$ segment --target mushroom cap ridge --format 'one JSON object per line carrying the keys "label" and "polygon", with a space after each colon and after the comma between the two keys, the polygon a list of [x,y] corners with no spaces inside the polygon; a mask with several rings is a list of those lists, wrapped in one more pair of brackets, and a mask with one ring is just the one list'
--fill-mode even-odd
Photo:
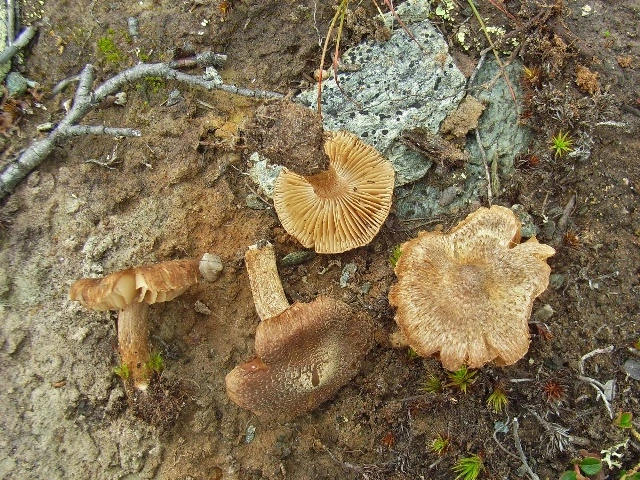
{"label": "mushroom cap ridge", "polygon": [[419,354],[426,357],[438,353],[443,366],[449,370],[455,371],[464,365],[475,369],[492,360],[501,365],[513,364],[527,353],[529,342],[528,322],[534,299],[544,291],[548,284],[550,269],[545,260],[556,252],[551,247],[540,243],[533,237],[520,245],[520,222],[509,208],[494,206],[489,209],[481,208],[467,217],[448,234],[424,232],[401,246],[401,255],[396,266],[398,281],[390,290],[389,301],[397,309],[395,319],[411,347]]}
{"label": "mushroom cap ridge", "polygon": [[328,170],[306,178],[284,168],[276,180],[274,192],[274,206],[284,229],[307,248],[313,248],[319,253],[339,253],[368,244],[378,232],[388,215],[391,206],[395,175],[392,165],[373,148],[348,132],[340,131],[331,133],[325,142],[324,147],[330,161]]}
{"label": "mushroom cap ridge", "polygon": [[255,342],[256,358],[235,368],[226,376],[227,392],[235,403],[260,415],[291,418],[313,409],[330,398],[358,372],[361,362],[372,345],[372,322],[369,316],[361,312],[354,312],[347,304],[321,295],[309,304],[296,303],[280,315],[263,321],[257,326]]}

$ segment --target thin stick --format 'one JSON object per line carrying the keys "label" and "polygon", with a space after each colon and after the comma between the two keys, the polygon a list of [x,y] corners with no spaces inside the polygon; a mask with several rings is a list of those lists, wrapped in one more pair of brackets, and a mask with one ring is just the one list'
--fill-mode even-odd
{"label": "thin stick", "polygon": [[502,71],[507,85],[509,89],[514,102],[516,101],[516,96],[504,66],[495,47],[491,38],[487,30],[483,20],[476,7],[473,0],[467,0],[474,14],[480,25],[481,29],[486,37],[489,44],[492,48],[495,57],[498,64]]}
{"label": "thin stick", "polygon": [[530,476],[531,480],[541,480],[533,471],[529,465],[523,450],[518,432],[519,424],[517,417],[514,417],[512,424],[512,433],[514,440],[516,448],[518,452],[523,465],[528,475]]}
{"label": "thin stick", "polygon": [[322,89],[324,61],[328,47],[330,37],[336,22],[339,16],[343,10],[343,4],[346,11],[346,5],[348,4],[348,0],[342,0],[331,22],[326,36],[321,55],[321,59],[319,69],[318,81],[317,104],[317,110],[319,115],[322,116],[322,108],[321,104],[322,94]]}
{"label": "thin stick", "polygon": [[96,135],[108,135],[118,137],[139,137],[142,135],[140,131],[136,129],[101,126],[77,125],[69,126],[66,130],[66,136]]}
{"label": "thin stick", "polygon": [[598,354],[610,353],[614,350],[614,346],[612,345],[608,347],[594,350],[584,355],[579,362],[579,370],[580,374],[577,378],[591,385],[596,391],[598,397],[601,398],[611,418],[613,418],[613,411],[605,393],[605,385],[594,379],[586,376],[585,371],[584,364],[586,360]]}
{"label": "thin stick", "polygon": [[19,36],[19,37],[4,49],[0,54],[0,64],[3,64],[11,59],[20,49],[25,47],[33,37],[36,33],[36,29],[32,26],[28,26]]}
{"label": "thin stick", "polygon": [[7,0],[5,8],[6,10],[6,42],[7,46],[12,45],[15,34],[15,9],[14,0]]}
{"label": "thin stick", "polygon": [[483,162],[485,168],[485,172],[487,181],[487,188],[488,202],[490,206],[492,205],[493,195],[492,196],[491,177],[490,171],[489,169],[486,154],[480,136],[478,128],[475,129],[476,138]]}

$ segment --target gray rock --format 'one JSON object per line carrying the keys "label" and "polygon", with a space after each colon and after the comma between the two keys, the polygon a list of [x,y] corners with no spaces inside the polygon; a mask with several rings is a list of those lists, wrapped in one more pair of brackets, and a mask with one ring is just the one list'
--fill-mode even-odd
{"label": "gray rock", "polygon": [[10,72],[6,78],[6,84],[9,96],[12,97],[17,97],[26,93],[28,87],[28,83],[27,79],[17,72]]}
{"label": "gray rock", "polygon": [[557,273],[552,273],[550,276],[549,283],[550,287],[554,290],[556,290],[560,289],[565,282],[566,280],[566,275]]}
{"label": "gray rock", "polygon": [[[514,169],[513,165],[515,157],[527,147],[530,139],[530,133],[528,129],[518,125],[519,112],[517,106],[503,77],[498,77],[497,81],[487,90],[479,88],[471,92],[487,106],[478,122],[478,128],[488,163],[492,172],[492,192],[495,198],[499,193],[499,182],[511,176]],[[457,176],[455,185],[457,193],[450,203],[451,198],[449,186],[442,191],[432,186],[431,174],[412,185],[405,185],[396,190],[397,205],[396,214],[400,219],[430,218],[436,215],[444,215],[454,213],[464,206],[487,197],[486,169],[474,135],[470,135],[467,142],[467,149],[470,155],[463,171],[452,170],[448,175]],[[500,71],[491,61],[487,61],[480,69],[475,77],[473,86],[482,86],[494,80]],[[518,80],[522,67],[513,63],[507,69],[512,87],[517,98],[521,96]],[[527,237],[537,234],[538,230],[527,213],[517,211],[523,222],[523,236]]]}
{"label": "gray rock", "polygon": [[545,305],[536,310],[532,316],[532,321],[535,322],[543,323],[550,319],[553,316],[554,312],[553,308],[549,304],[545,304]]}
{"label": "gray rock", "polygon": [[[428,3],[421,0],[411,0],[398,7],[397,13],[405,22],[422,47],[412,40],[404,29],[398,26],[389,40],[383,43],[372,41],[365,42],[345,52],[342,58],[343,65],[338,72],[339,88],[333,77],[323,83],[322,105],[324,127],[328,130],[348,130],[373,146],[392,162],[396,171],[396,185],[402,185],[418,180],[426,174],[432,163],[422,155],[410,149],[399,141],[401,132],[408,129],[425,128],[436,133],[447,114],[455,110],[465,93],[465,78],[455,65],[448,52],[448,48],[444,39],[426,18],[428,14]],[[317,91],[313,89],[299,95],[298,100],[303,104],[317,108]],[[391,15],[386,16],[387,23],[393,21]]]}
{"label": "gray rock", "polygon": [[623,370],[632,378],[636,380],[640,380],[640,361],[636,359],[631,358],[626,360],[623,366]]}
{"label": "gray rock", "polygon": [[251,166],[248,172],[250,177],[262,190],[268,198],[272,198],[274,189],[275,182],[279,174],[283,167],[281,166],[268,164],[268,159],[257,152],[254,152],[250,157]]}
{"label": "gray rock", "polygon": [[[505,81],[498,65],[493,60],[487,60],[478,72],[470,89],[471,93],[487,107],[480,118],[478,128],[487,160],[490,164],[496,161],[498,174],[503,178],[508,178],[513,174],[515,157],[527,148],[531,139],[530,129],[519,124],[520,109],[522,93],[519,86],[521,73],[523,68],[517,61],[506,67],[510,85]],[[468,173],[484,181],[486,174],[481,153],[474,135],[467,144],[467,148],[471,156],[467,169]],[[510,86],[518,100],[513,99]]]}
{"label": "gray rock", "polygon": [[346,288],[351,278],[357,271],[358,266],[354,263],[349,263],[344,266],[342,271],[339,283],[342,288]]}
{"label": "gray rock", "polygon": [[516,215],[522,223],[521,228],[521,237],[529,238],[538,235],[539,231],[538,227],[534,224],[532,216],[528,212],[524,206],[519,204],[514,204],[511,208]]}

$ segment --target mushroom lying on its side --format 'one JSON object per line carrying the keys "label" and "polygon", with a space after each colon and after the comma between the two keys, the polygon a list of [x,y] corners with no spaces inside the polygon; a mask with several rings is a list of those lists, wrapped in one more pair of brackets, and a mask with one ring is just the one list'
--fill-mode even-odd
{"label": "mushroom lying on its side", "polygon": [[372,345],[372,322],[367,314],[355,312],[343,302],[322,296],[307,304],[297,302],[290,306],[284,294],[278,275],[274,250],[270,243],[250,247],[245,258],[257,312],[262,321],[256,329],[255,344],[256,358],[242,365],[238,366],[226,376],[227,394],[236,404],[257,414],[283,418],[291,418],[312,410],[331,397],[358,372],[362,361]]}
{"label": "mushroom lying on its side", "polygon": [[223,267],[217,255],[206,254],[200,259],[190,259],[170,261],[157,264],[131,268],[110,274],[102,278],[89,278],[77,280],[70,289],[70,300],[78,301],[85,307],[99,311],[118,310],[118,341],[122,364],[129,373],[136,388],[143,390],[148,386],[148,374],[145,370],[145,363],[150,359],[149,338],[148,311],[150,304],[169,301],[180,295],[189,287],[198,282],[201,276],[207,281],[214,281]]}
{"label": "mushroom lying on its side", "polygon": [[528,322],[534,300],[547,288],[550,270],[545,260],[556,252],[552,247],[539,243],[534,237],[520,244],[520,221],[510,209],[493,205],[490,209],[481,208],[470,215],[447,234],[435,232],[420,232],[418,237],[401,245],[401,255],[395,267],[398,282],[390,289],[389,302],[397,309],[395,319],[400,328],[401,337],[422,357],[438,354],[445,369],[454,371],[465,365],[476,369],[491,360],[500,365],[511,365],[525,355],[529,346]]}

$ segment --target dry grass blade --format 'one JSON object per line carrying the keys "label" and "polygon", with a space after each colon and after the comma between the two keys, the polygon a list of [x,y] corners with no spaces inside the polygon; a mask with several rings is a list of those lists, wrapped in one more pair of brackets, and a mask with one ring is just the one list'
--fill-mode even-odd
{"label": "dry grass blade", "polygon": [[317,110],[320,115],[322,114],[321,108],[322,87],[323,77],[324,61],[327,51],[331,35],[339,17],[340,19],[340,23],[338,27],[338,33],[336,42],[336,46],[333,63],[334,67],[334,77],[337,84],[337,66],[339,50],[339,44],[345,16],[346,16],[346,11],[349,0],[342,0],[329,26],[323,47],[319,69],[318,82]]}
{"label": "dry grass blade", "polygon": [[476,7],[473,0],[467,0],[475,16],[479,23],[481,28],[493,52],[497,62],[501,70],[514,102],[517,102],[516,96],[511,83],[506,72],[504,64],[501,60],[492,40],[487,30],[483,20]]}

